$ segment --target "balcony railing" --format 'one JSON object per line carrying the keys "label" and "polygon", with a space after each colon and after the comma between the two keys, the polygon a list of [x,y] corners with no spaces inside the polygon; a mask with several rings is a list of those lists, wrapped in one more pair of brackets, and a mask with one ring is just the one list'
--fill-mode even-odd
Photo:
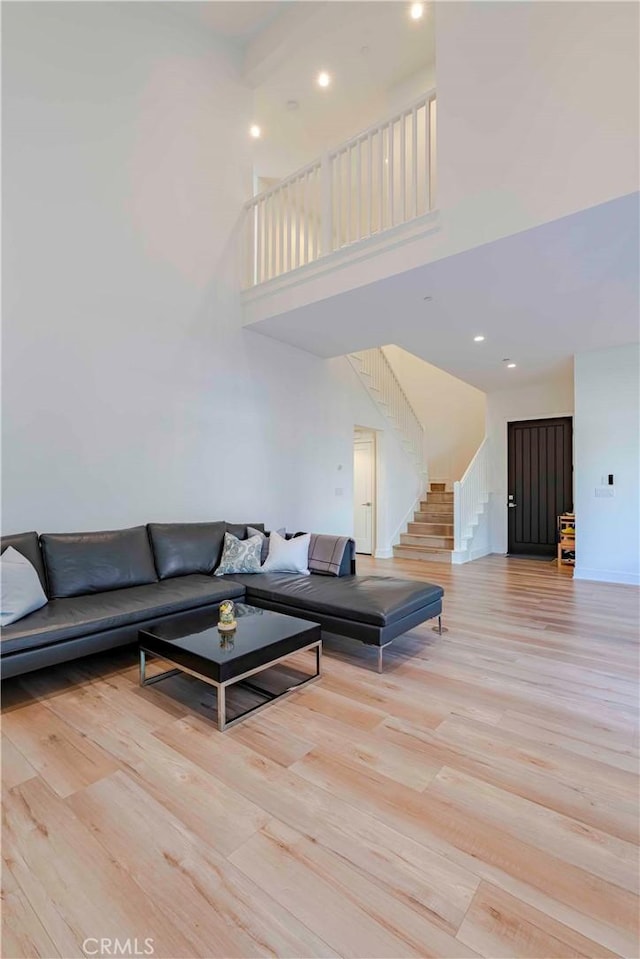
{"label": "balcony railing", "polygon": [[317,260],[322,256],[426,214],[435,207],[435,91],[431,91],[396,114],[354,137],[247,203],[243,215],[244,288],[248,289]]}

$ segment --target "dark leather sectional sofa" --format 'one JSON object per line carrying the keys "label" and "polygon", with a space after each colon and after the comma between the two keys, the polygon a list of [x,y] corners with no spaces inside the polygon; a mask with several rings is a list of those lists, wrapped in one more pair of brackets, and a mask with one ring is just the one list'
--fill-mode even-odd
{"label": "dark leather sectional sofa", "polygon": [[[443,590],[437,585],[383,576],[360,576],[355,573],[355,543],[349,541],[338,576],[267,573],[213,577],[221,556],[225,530],[244,539],[247,525],[219,522],[185,524],[151,524],[124,530],[68,534],[41,534],[29,532],[2,537],[0,551],[12,546],[28,558],[36,569],[49,600],[47,605],[3,629],[0,647],[2,679],[137,641],[138,631],[160,621],[181,621],[196,609],[216,612],[222,599],[232,599],[317,622],[325,631],[338,633],[378,647],[378,669],[382,667],[382,649],[396,637],[422,622],[441,615]],[[247,524],[263,530],[262,523]]]}

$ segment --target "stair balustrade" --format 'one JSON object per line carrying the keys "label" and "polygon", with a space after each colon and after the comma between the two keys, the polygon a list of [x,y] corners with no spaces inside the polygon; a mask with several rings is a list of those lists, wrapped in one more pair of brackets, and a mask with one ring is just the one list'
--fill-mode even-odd
{"label": "stair balustrade", "polygon": [[400,435],[403,448],[414,464],[424,486],[427,476],[425,438],[425,431],[382,349],[375,348],[350,354],[349,361],[372,397]]}
{"label": "stair balustrade", "polygon": [[489,452],[488,441],[485,437],[460,481],[454,482],[454,551],[463,552],[467,550],[480,516],[489,499]]}
{"label": "stair balustrade", "polygon": [[244,258],[243,287],[248,289],[310,263],[323,256],[412,220],[434,209],[435,177],[435,91],[430,91],[400,111],[357,135],[250,201],[244,206],[242,230]]}

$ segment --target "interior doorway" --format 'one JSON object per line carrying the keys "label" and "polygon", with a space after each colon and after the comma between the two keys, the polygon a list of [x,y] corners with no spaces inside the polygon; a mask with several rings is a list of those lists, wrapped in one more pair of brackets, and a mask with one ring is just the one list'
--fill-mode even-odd
{"label": "interior doorway", "polygon": [[508,554],[536,556],[554,556],[557,549],[556,525],[558,515],[572,511],[573,493],[572,420],[571,416],[508,423]]}
{"label": "interior doorway", "polygon": [[373,555],[375,548],[376,483],[376,435],[374,430],[356,427],[354,431],[354,537],[356,544],[356,552]]}

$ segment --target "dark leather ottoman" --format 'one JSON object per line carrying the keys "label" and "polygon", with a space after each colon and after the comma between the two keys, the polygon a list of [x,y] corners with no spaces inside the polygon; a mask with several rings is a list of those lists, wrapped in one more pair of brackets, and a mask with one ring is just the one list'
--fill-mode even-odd
{"label": "dark leather ottoman", "polygon": [[441,628],[443,588],[438,585],[386,576],[305,576],[283,573],[265,573],[254,575],[232,575],[233,581],[244,584],[246,591],[246,601],[261,607],[317,622],[327,631],[347,636],[378,647],[378,670],[382,670],[382,651],[395,638],[427,620],[437,617]]}

